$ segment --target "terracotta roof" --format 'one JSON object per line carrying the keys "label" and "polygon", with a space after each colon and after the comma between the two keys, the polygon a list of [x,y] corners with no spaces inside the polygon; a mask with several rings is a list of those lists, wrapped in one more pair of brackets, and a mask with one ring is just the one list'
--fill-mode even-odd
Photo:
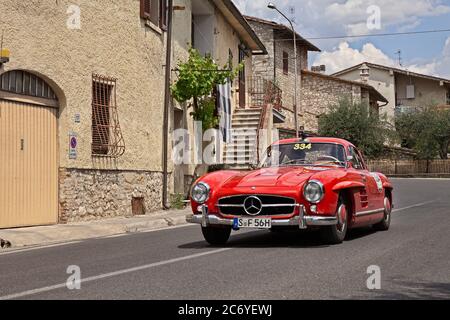
{"label": "terracotta roof", "polygon": [[[244,16],[246,20],[260,23],[265,24],[270,26],[274,29],[287,32],[287,33],[292,34],[292,29],[286,25],[282,24],[272,21],[259,18],[250,16]],[[295,33],[299,42],[304,45],[307,46],[309,51],[314,51],[321,52],[321,50],[313,44],[304,38],[297,32]]]}
{"label": "terracotta roof", "polygon": [[327,75],[319,73],[306,70],[301,70],[302,74],[320,77],[326,79],[343,83],[345,83],[362,87],[368,89],[370,93],[376,100],[381,102],[388,103],[389,101],[378,91],[372,86],[361,82],[348,80],[339,78],[334,76]]}
{"label": "terracotta roof", "polygon": [[406,75],[411,76],[423,78],[431,80],[440,81],[442,81],[448,84],[450,84],[450,80],[449,79],[432,76],[413,72],[406,70],[388,66],[381,65],[373,63],[368,62],[364,62],[362,63],[354,66],[332,74],[332,76],[338,76],[346,73],[353,70],[358,69],[364,64],[365,64],[370,68],[380,69],[389,71],[391,70],[397,73]]}

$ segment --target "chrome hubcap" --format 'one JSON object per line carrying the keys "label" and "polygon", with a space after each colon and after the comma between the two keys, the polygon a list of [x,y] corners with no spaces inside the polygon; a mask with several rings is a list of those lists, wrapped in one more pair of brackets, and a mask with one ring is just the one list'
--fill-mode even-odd
{"label": "chrome hubcap", "polygon": [[386,197],[384,200],[385,216],[385,221],[388,221],[390,217],[391,212],[392,208],[391,210],[391,205],[390,200]]}
{"label": "chrome hubcap", "polygon": [[339,232],[343,232],[345,229],[347,221],[347,212],[346,207],[345,205],[341,205],[338,209],[338,214],[337,212],[338,220],[337,229]]}

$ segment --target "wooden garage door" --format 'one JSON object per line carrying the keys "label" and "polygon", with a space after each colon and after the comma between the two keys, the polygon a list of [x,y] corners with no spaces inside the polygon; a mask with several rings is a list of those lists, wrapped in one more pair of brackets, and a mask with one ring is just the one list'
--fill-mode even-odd
{"label": "wooden garage door", "polygon": [[57,222],[58,212],[57,129],[57,109],[10,101],[0,99],[0,228],[53,224]]}

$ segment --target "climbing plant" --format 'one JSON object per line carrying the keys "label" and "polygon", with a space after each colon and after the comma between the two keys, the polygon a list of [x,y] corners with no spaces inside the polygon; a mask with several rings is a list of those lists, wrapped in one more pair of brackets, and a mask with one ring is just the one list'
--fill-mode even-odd
{"label": "climbing plant", "polygon": [[215,108],[215,101],[212,96],[213,90],[217,85],[226,83],[228,79],[232,81],[243,67],[243,63],[233,69],[230,62],[221,67],[214,61],[210,55],[203,56],[194,48],[189,48],[189,59],[185,62],[180,62],[178,66],[178,79],[171,87],[172,96],[180,103],[189,102],[189,107],[193,108],[191,114],[195,120],[202,121],[204,130],[217,126],[218,122],[218,117],[214,114]]}

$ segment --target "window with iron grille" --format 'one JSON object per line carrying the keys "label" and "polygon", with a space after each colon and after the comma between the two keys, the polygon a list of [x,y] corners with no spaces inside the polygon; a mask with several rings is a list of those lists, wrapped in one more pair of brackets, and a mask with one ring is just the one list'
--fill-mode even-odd
{"label": "window with iron grille", "polygon": [[116,94],[117,80],[114,78],[107,77],[94,74],[92,81],[92,155],[96,156],[119,157],[125,152],[125,147],[123,138],[120,127],[117,110],[116,99]]}
{"label": "window with iron grille", "polygon": [[140,10],[141,18],[148,20],[153,24],[159,27],[165,31],[167,27],[167,0],[140,0]]}
{"label": "window with iron grille", "polygon": [[283,52],[283,72],[286,76],[289,72],[289,54],[287,52]]}

